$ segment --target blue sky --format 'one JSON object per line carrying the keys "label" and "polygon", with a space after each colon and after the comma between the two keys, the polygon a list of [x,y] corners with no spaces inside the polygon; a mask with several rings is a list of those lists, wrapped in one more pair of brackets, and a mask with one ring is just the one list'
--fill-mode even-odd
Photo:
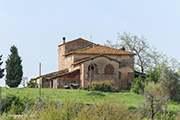
{"label": "blue sky", "polygon": [[[42,74],[53,72],[58,70],[58,45],[62,43],[62,37],[66,36],[66,42],[80,37],[89,40],[91,35],[93,42],[103,45],[107,40],[111,40],[113,42],[118,42],[117,37],[117,33],[129,32],[138,36],[144,35],[150,45],[154,45],[157,49],[157,50],[175,58],[180,61],[179,49],[180,41],[180,0],[0,0],[0,54],[3,54],[3,61],[7,60],[8,54],[10,54],[10,47],[15,44],[18,48],[19,54],[22,57],[24,77],[28,77],[29,81],[32,78],[37,77],[39,73],[39,64],[41,61],[42,67]],[[0,81],[0,86],[4,86],[4,77]],[[4,62],[3,67],[5,66],[5,62]]]}

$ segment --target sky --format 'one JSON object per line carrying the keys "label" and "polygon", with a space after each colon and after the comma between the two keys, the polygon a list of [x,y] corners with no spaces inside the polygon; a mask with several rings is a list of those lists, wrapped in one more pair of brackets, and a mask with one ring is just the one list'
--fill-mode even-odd
{"label": "sky", "polygon": [[[39,63],[41,63],[41,75],[46,74],[51,72],[58,71],[58,45],[62,44],[62,38],[66,36],[66,42],[76,39],[80,37],[102,45],[108,40],[112,41],[114,43],[118,42],[118,33],[122,34],[125,31],[140,37],[143,35],[147,40],[149,44],[155,46],[157,50],[175,58],[180,62],[180,55],[178,51],[180,43],[180,0],[0,0],[0,54],[4,55],[2,57],[4,64],[0,67],[5,68],[5,63],[10,53],[10,47],[13,45],[17,46],[19,55],[22,59],[23,71],[23,77],[28,77],[28,79],[39,77]],[[5,77],[0,80],[0,86],[5,86]]]}

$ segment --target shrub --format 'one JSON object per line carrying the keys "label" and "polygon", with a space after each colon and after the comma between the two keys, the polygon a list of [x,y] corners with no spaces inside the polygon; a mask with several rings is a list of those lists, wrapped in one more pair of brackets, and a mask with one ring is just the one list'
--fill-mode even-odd
{"label": "shrub", "polygon": [[100,83],[98,82],[92,82],[92,89],[95,90],[99,91],[99,89]]}
{"label": "shrub", "polygon": [[116,88],[112,87],[110,82],[106,81],[102,82],[92,82],[92,90],[94,90],[104,92],[119,92],[119,88]]}
{"label": "shrub", "polygon": [[30,88],[37,88],[38,86],[37,81],[36,83],[36,79],[32,79],[27,83],[27,87]]}
{"label": "shrub", "polygon": [[11,110],[11,113],[14,109],[14,114],[19,114],[23,112],[25,108],[25,106],[26,104],[31,105],[33,105],[35,101],[33,98],[31,99],[27,97],[21,97],[14,94],[8,94],[2,99],[1,108],[2,113],[5,112],[9,112],[7,111]]}

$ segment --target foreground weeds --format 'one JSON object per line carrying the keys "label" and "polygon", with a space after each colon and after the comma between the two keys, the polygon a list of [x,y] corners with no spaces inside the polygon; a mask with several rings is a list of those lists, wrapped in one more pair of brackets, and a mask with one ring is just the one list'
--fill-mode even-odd
{"label": "foreground weeds", "polygon": [[138,119],[139,116],[137,114],[131,113],[129,112],[125,106],[126,105],[121,104],[117,104],[115,100],[111,101],[107,98],[104,99],[103,102],[102,102],[98,104],[85,104],[79,101],[80,102],[75,102],[75,100],[68,98],[66,98],[61,101],[54,101],[49,98],[43,99],[37,98],[39,99],[37,103],[31,107],[29,106],[21,116],[13,116],[13,113],[4,115],[3,114],[2,119],[11,120],[15,119],[20,120],[127,120]]}
{"label": "foreground weeds", "polygon": [[[13,102],[11,109],[8,113],[4,113],[0,119],[5,120],[142,120],[142,115],[139,111],[139,109],[137,108],[132,107],[126,108],[126,106],[122,103],[117,102],[115,99],[111,100],[107,97],[101,102],[97,104],[86,104],[80,101],[76,101],[67,97],[60,101],[55,101],[51,99],[48,97],[44,98],[37,98],[37,102],[34,104],[30,106],[26,106],[25,110],[24,111],[21,115],[14,115],[16,114],[14,110],[15,110],[16,107]],[[166,115],[166,120],[177,120],[179,119],[176,115],[175,113],[168,112]],[[164,115],[159,113],[155,116],[155,120],[164,120]],[[146,118],[145,118],[143,120],[150,120]],[[96,94],[94,93],[93,93],[89,95]]]}

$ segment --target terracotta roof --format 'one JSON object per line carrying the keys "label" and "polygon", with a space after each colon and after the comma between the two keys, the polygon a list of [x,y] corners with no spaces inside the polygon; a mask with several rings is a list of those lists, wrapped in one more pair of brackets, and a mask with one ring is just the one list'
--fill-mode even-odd
{"label": "terracotta roof", "polygon": [[66,75],[73,73],[80,70],[81,69],[76,69],[76,70],[69,72],[56,74],[48,78],[49,80],[52,79]]}
{"label": "terracotta roof", "polygon": [[118,50],[120,49],[111,48],[106,46],[98,45],[100,44],[95,44],[95,45],[81,49],[76,50],[68,53],[63,56],[66,56],[72,54],[108,54],[123,55],[136,55],[136,53],[130,52],[123,50]]}
{"label": "terracotta roof", "polygon": [[36,78],[34,79],[37,79],[41,77],[50,77],[57,74],[67,73],[68,71],[68,69],[63,69],[65,70],[62,70],[54,72],[40,76],[39,76]]}
{"label": "terracotta roof", "polygon": [[92,59],[94,59],[98,57],[104,57],[117,62],[119,63],[121,62],[115,59],[113,59],[107,56],[100,54],[102,55],[97,55],[95,56],[82,59],[81,60],[74,63],[71,65],[74,65],[88,61]]}
{"label": "terracotta roof", "polygon": [[81,38],[80,38],[67,42],[63,43],[57,46],[59,47],[63,45],[67,44],[80,40],[85,41],[90,43],[95,44],[95,43],[89,41]]}

